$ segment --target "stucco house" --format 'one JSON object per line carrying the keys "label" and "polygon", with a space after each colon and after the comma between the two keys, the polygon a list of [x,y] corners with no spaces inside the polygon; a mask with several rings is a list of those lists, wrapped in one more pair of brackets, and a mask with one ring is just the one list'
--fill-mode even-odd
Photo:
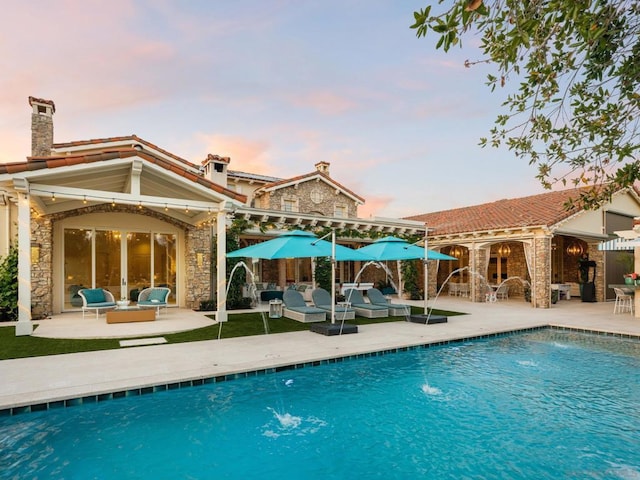
{"label": "stucco house", "polygon": [[[108,288],[116,298],[129,298],[142,288],[149,286],[167,286],[171,289],[170,304],[185,308],[197,308],[200,301],[211,298],[224,299],[226,282],[226,233],[231,221],[242,220],[248,226],[241,236],[244,243],[265,239],[289,228],[322,227],[392,235],[424,234],[424,224],[406,219],[358,219],[357,208],[365,200],[331,178],[328,162],[319,162],[313,172],[291,178],[279,178],[229,170],[230,158],[210,154],[203,161],[191,162],[135,135],[58,143],[54,142],[55,103],[50,100],[28,97],[31,108],[32,152],[25,160],[0,165],[0,256],[6,256],[11,243],[17,240],[19,249],[19,322],[16,330],[18,335],[29,335],[33,329],[30,320],[79,309],[78,289],[85,287]],[[290,267],[286,261],[265,267],[279,285],[300,279],[300,271],[287,272]],[[226,321],[225,301],[218,301],[217,317]]]}
{"label": "stucco house", "polygon": [[528,288],[533,307],[550,307],[552,289],[561,285],[569,290],[570,296],[580,296],[579,260],[586,254],[589,260],[595,262],[595,301],[616,298],[609,285],[622,283],[625,270],[618,258],[629,253],[598,250],[598,244],[615,236],[613,232],[632,229],[634,220],[640,213],[640,197],[634,188],[619,190],[606,204],[595,210],[585,211],[575,206],[567,208],[569,200],[579,198],[578,190],[570,189],[511,199],[505,199],[483,204],[407,217],[425,223],[429,229],[429,245],[460,259],[459,265],[447,265],[433,273],[431,296],[453,272],[448,281],[468,284],[470,297],[475,301],[485,301],[486,283],[495,285],[507,281],[511,295],[523,296]]}

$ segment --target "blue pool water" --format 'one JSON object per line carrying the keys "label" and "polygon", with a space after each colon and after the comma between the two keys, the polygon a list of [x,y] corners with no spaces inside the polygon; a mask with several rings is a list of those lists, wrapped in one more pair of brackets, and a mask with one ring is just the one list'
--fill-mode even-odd
{"label": "blue pool water", "polygon": [[536,478],[640,479],[640,342],[545,330],[534,332],[354,360],[149,395],[0,418],[0,478],[110,479],[149,478],[157,479],[418,478]]}

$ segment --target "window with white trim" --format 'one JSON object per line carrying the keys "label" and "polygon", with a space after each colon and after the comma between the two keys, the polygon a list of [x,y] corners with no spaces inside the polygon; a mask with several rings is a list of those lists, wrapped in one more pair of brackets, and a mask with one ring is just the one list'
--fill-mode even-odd
{"label": "window with white trim", "polygon": [[335,205],[334,210],[334,216],[340,218],[346,218],[347,216],[347,206],[345,205]]}
{"label": "window with white trim", "polygon": [[298,203],[297,199],[285,198],[283,198],[282,203],[282,210],[286,212],[297,212],[298,210]]}

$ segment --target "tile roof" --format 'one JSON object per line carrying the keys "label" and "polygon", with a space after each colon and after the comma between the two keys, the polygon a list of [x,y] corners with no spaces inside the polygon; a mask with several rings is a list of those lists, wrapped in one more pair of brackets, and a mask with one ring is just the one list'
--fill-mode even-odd
{"label": "tile roof", "polygon": [[185,179],[243,203],[247,202],[247,197],[232,190],[228,189],[192,172],[191,170],[153,155],[146,151],[139,151],[134,148],[123,148],[79,155],[48,156],[42,157],[27,157],[27,162],[20,162],[0,164],[0,174],[12,174],[30,171],[34,171],[83,164],[94,163],[111,160],[137,157],[163,168]]}
{"label": "tile roof", "polygon": [[359,201],[364,204],[365,202],[364,198],[363,198],[334,180],[326,174],[316,170],[316,171],[306,174],[290,178],[284,179],[264,185],[256,191],[258,192],[262,190],[277,188],[281,186],[293,183],[300,183],[303,181],[310,180],[314,178],[321,177],[331,184],[342,190]]}
{"label": "tile roof", "polygon": [[52,147],[54,149],[63,149],[73,147],[88,146],[109,143],[129,141],[146,146],[176,160],[197,170],[197,166],[192,163],[161,148],[156,145],[141,138],[134,134],[128,136],[112,137],[97,139],[92,139],[80,141],[75,141],[63,143],[54,143]]}
{"label": "tile roof", "polygon": [[34,97],[32,96],[28,96],[29,105],[33,107],[33,103],[37,103],[50,105],[52,108],[52,112],[55,113],[55,105],[53,101]]}
{"label": "tile roof", "polygon": [[434,235],[455,234],[492,230],[497,229],[542,226],[552,226],[568,218],[581,211],[580,207],[565,208],[565,203],[571,199],[578,199],[581,189],[570,189],[561,191],[556,191],[524,197],[511,199],[504,199],[489,203],[406,217],[406,219],[423,221],[430,227],[435,228]]}

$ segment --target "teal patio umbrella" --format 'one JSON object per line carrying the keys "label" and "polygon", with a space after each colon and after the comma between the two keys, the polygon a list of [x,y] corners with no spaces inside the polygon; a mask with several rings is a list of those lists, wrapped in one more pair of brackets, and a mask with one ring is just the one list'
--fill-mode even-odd
{"label": "teal patio umbrella", "polygon": [[[407,260],[425,258],[425,248],[409,243],[405,240],[393,236],[389,236],[378,240],[371,244],[357,250],[379,261],[394,260]],[[427,260],[457,260],[457,258],[432,250],[426,249]]]}
{"label": "teal patio umbrella", "polygon": [[282,234],[276,238],[257,244],[227,253],[227,257],[234,258],[242,257],[266,259],[299,258],[324,257],[330,257],[332,261],[332,284],[331,293],[332,299],[331,322],[335,323],[335,261],[368,261],[373,259],[359,250],[355,250],[336,244],[335,239],[335,232],[331,230],[331,243],[309,232],[294,230]]}
{"label": "teal patio umbrella", "polygon": [[[321,239],[309,232],[297,230],[293,230],[282,234],[276,238],[227,253],[227,257],[232,258],[244,257],[266,259],[299,258],[324,257],[331,257],[338,261],[352,260],[357,261],[366,261],[374,259],[359,250],[355,250]],[[335,254],[331,253],[335,247]]]}
{"label": "teal patio umbrella", "polygon": [[[425,235],[425,247],[419,247],[404,240],[393,236],[389,236],[378,240],[373,243],[358,250],[360,252],[372,257],[377,261],[408,260],[416,259],[433,260],[458,260],[456,257],[450,256],[427,248],[427,240]],[[428,302],[428,274],[426,261],[425,261],[424,284],[424,310],[426,315],[428,311],[427,300]]]}

